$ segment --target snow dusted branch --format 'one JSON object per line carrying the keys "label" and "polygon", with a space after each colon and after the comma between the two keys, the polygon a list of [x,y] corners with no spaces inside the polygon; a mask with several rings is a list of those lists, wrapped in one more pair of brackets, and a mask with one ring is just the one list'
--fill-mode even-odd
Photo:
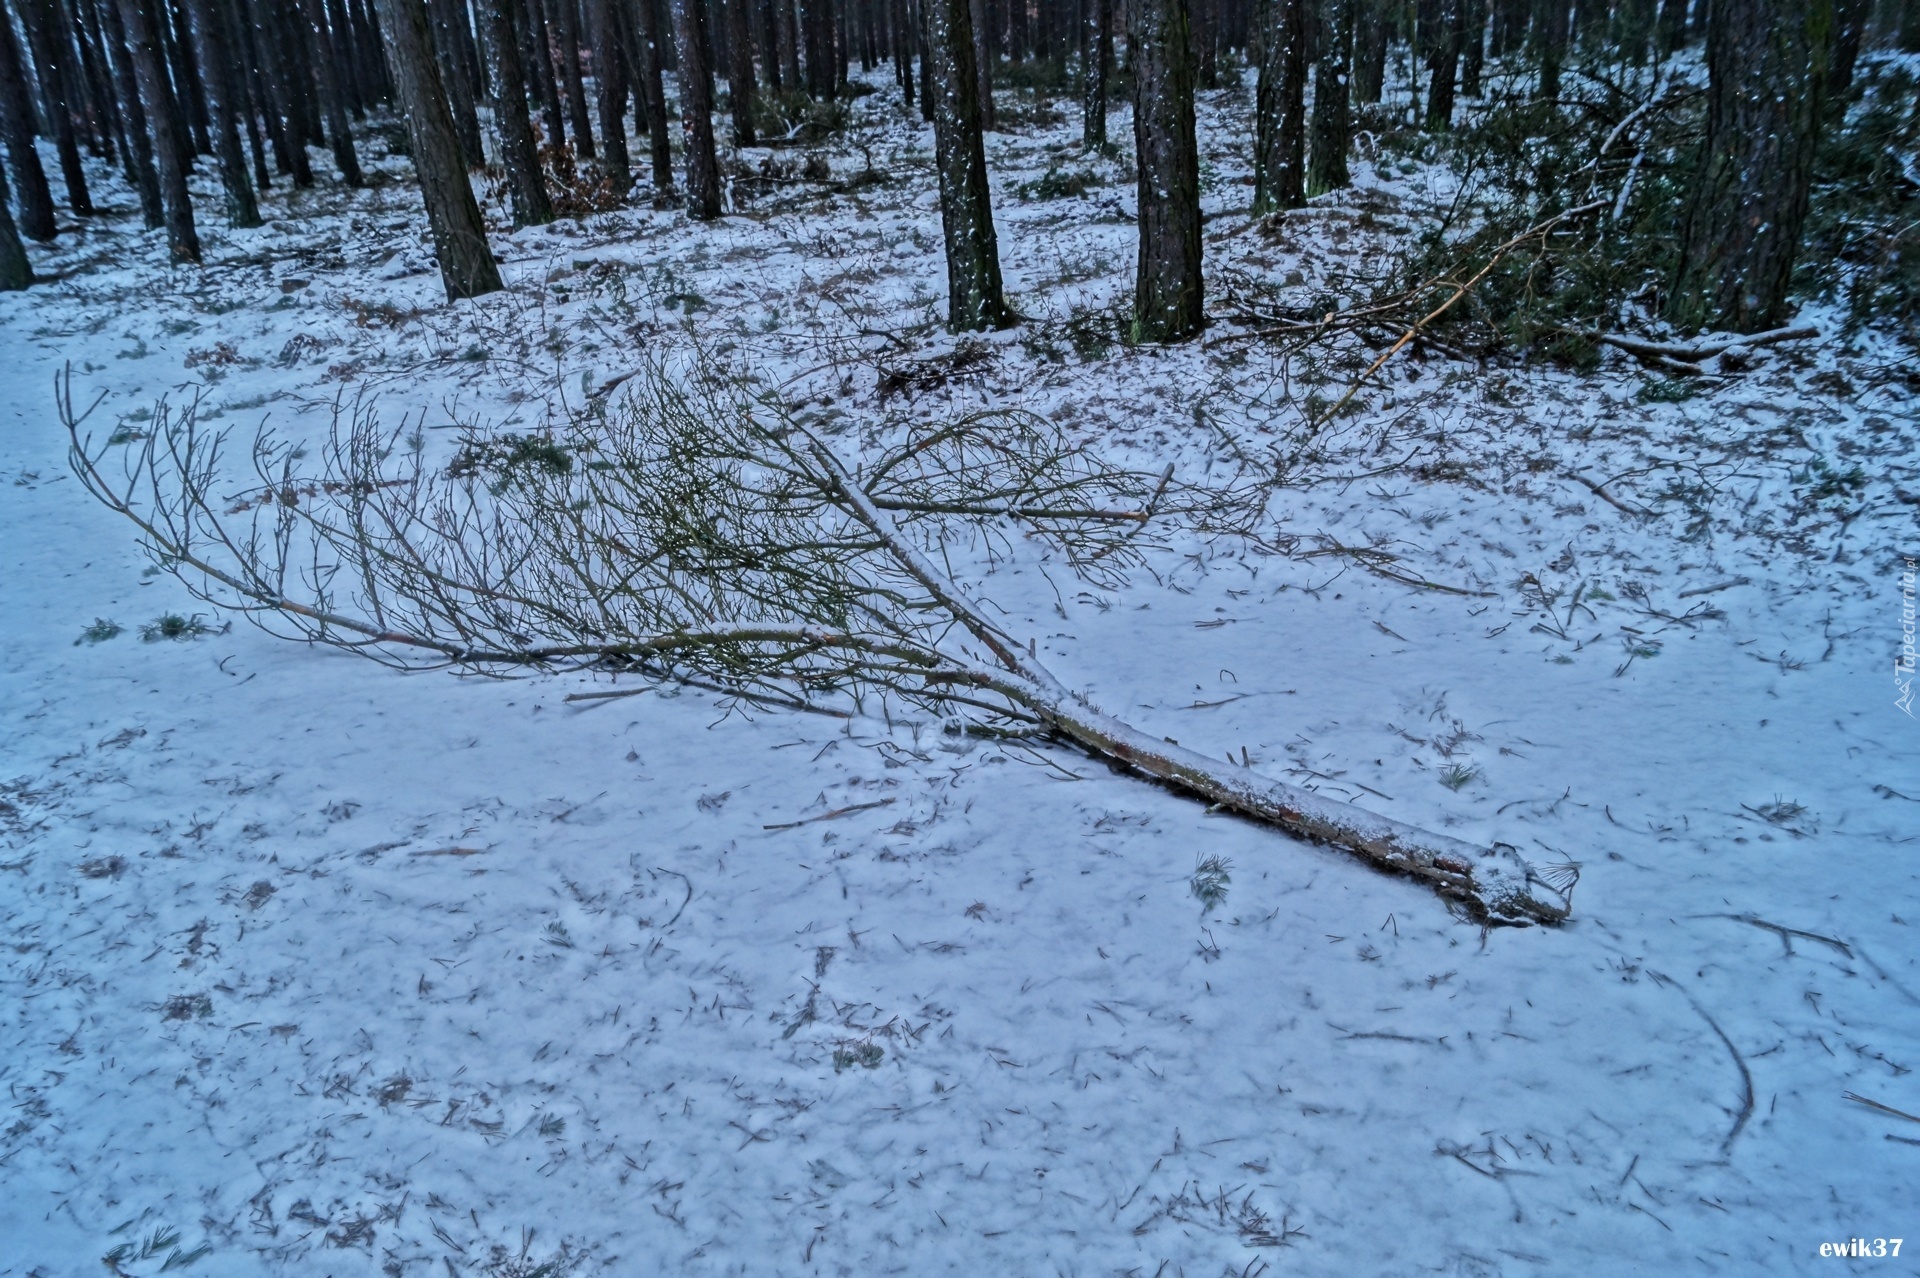
{"label": "snow dusted branch", "polygon": [[1051,541],[1083,577],[1110,580],[1134,561],[1172,478],[1119,470],[1077,451],[1041,420],[999,413],[918,431],[858,471],[824,437],[722,382],[673,377],[656,368],[561,438],[469,437],[450,465],[432,466],[361,410],[336,423],[318,476],[298,471],[299,449],[261,434],[251,449],[257,485],[221,498],[223,435],[201,430],[194,409],[160,409],[117,480],[101,469],[108,449],[85,438],[68,382],[59,395],[76,474],[95,497],[134,523],[154,557],[204,599],[297,638],[348,649],[390,664],[484,670],[585,668],[697,679],[750,698],[770,694],[811,707],[826,697],[902,699],[967,730],[1043,732],[1214,805],[1422,880],[1487,924],[1550,924],[1568,917],[1573,870],[1541,876],[1507,844],[1480,847],[1411,827],[1177,746],[1100,711],[983,611],[941,563],[954,536],[1004,541],[1006,524]]}

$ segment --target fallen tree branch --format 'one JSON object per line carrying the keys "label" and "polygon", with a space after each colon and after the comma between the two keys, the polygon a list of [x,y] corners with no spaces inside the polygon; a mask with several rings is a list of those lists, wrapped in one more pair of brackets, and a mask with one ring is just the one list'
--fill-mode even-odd
{"label": "fallen tree branch", "polygon": [[1495,248],[1477,272],[1456,286],[1446,300],[1418,320],[1390,347],[1373,361],[1334,405],[1316,420],[1309,420],[1307,433],[1310,437],[1336,416],[1375,373],[1418,336],[1424,329],[1442,316],[1464,297],[1510,253],[1526,242],[1549,233],[1567,221],[1605,207],[1607,201],[1597,200],[1569,209],[1529,228]]}
{"label": "fallen tree branch", "polygon": [[[1695,364],[1734,350],[1764,347],[1788,341],[1819,337],[1819,329],[1812,325],[1798,325],[1747,335],[1688,345],[1655,342],[1604,332],[1568,329],[1562,331],[1607,345],[1652,362],[1678,361],[1684,364]],[[1699,369],[1686,369],[1681,371],[1697,373]]]}
{"label": "fallen tree branch", "polygon": [[[90,493],[138,527],[151,553],[202,598],[267,624],[291,621],[297,636],[413,668],[407,650],[465,670],[607,668],[707,684],[739,697],[809,702],[819,694],[898,697],[933,710],[964,731],[957,715],[1041,728],[1108,762],[1302,838],[1339,847],[1380,868],[1420,879],[1485,924],[1556,923],[1568,917],[1574,874],[1541,876],[1508,844],[1479,846],[1412,827],[1177,746],[1103,712],[1038,661],[1036,644],[1009,635],[922,547],[944,537],[936,517],[963,518],[991,537],[994,520],[1015,520],[1063,545],[1083,576],[1127,553],[1172,481],[1112,470],[1065,447],[1038,425],[979,419],[919,434],[859,475],[823,438],[774,408],[725,391],[694,402],[687,381],[656,370],[616,413],[612,407],[569,446],[473,448],[446,474],[386,470],[391,441],[359,413],[326,452],[329,477],[312,498],[247,504],[228,516],[213,498],[222,436],[199,432],[192,407],[175,417],[162,403],[123,483],[109,482],[72,406],[70,374],[59,396],[75,471]],[[292,470],[296,451],[262,436],[254,445],[254,467],[273,492],[308,492]],[[1098,514],[1143,511],[1124,535],[1104,532]],[[351,589],[351,602],[336,601],[333,582]]]}

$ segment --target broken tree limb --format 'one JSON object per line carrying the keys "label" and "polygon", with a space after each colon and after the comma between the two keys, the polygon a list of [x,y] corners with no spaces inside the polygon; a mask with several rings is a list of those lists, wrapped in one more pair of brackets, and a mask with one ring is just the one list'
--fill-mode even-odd
{"label": "broken tree limb", "polygon": [[306,483],[295,446],[257,437],[251,459],[270,501],[218,500],[222,436],[161,404],[119,482],[102,473],[105,451],[82,438],[69,384],[59,394],[75,472],[92,495],[134,523],[154,558],[203,599],[285,632],[406,668],[434,666],[480,671],[591,669],[702,683],[741,698],[811,706],[822,698],[901,700],[937,713],[962,731],[1043,730],[1121,768],[1307,840],[1333,845],[1379,868],[1421,879],[1484,924],[1552,924],[1568,917],[1575,866],[1538,873],[1509,845],[1479,846],[1415,828],[1174,745],[1102,711],[1038,660],[1037,647],[997,624],[940,563],[949,523],[966,520],[976,535],[1006,539],[994,519],[1051,540],[1085,578],[1134,556],[1148,520],[1102,520],[1102,514],[1158,508],[1171,477],[1120,471],[1077,451],[1039,419],[980,418],[944,427],[918,427],[861,473],[781,408],[749,399],[735,385],[659,374],[535,451],[470,441],[444,470],[404,456],[362,410],[320,451],[326,482]]}
{"label": "broken tree limb", "polygon": [[1790,341],[1819,337],[1819,329],[1812,325],[1796,325],[1755,334],[1732,337],[1689,345],[1655,342],[1610,333],[1582,330],[1565,330],[1571,334],[1618,349],[1669,370],[1695,374],[1701,371],[1695,368],[1673,368],[1671,362],[1692,365],[1731,351],[1763,347]]}
{"label": "broken tree limb", "polygon": [[[1455,286],[1451,294],[1435,308],[1414,322],[1394,344],[1376,358],[1328,411],[1309,422],[1308,435],[1315,433],[1337,415],[1375,373],[1479,284],[1509,253],[1531,240],[1548,234],[1567,221],[1605,207],[1607,201],[1592,201],[1560,213],[1529,228],[1495,248],[1477,272]],[[1435,281],[1444,288],[1446,281]]]}
{"label": "broken tree limb", "polygon": [[1335,845],[1385,869],[1422,879],[1487,921],[1517,924],[1556,923],[1570,914],[1570,893],[1553,889],[1507,844],[1483,848],[1414,828],[1261,775],[1246,767],[1216,761],[1149,735],[1095,708],[1087,699],[1068,690],[1045,666],[992,622],[904,537],[891,519],[874,505],[848,467],[824,441],[809,434],[812,451],[855,513],[883,542],[888,552],[962,623],[1004,668],[1004,673],[976,669],[975,684],[996,691],[1035,713],[1052,728],[1092,752],[1232,810],[1310,840]]}

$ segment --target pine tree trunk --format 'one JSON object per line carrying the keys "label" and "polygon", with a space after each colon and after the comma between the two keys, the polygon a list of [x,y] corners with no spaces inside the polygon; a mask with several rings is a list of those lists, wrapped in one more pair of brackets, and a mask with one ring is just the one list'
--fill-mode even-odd
{"label": "pine tree trunk", "polygon": [[408,124],[414,166],[417,172],[448,300],[479,296],[503,288],[498,267],[486,241],[484,225],[468,179],[466,159],[442,82],[423,0],[380,0],[380,14],[399,108]]}
{"label": "pine tree trunk", "polygon": [[350,131],[348,106],[338,73],[339,66],[328,27],[324,0],[302,0],[315,57],[313,62],[327,119],[327,131],[338,171],[347,187],[356,189],[365,184]]}
{"label": "pine tree trunk", "polygon": [[913,63],[914,40],[908,0],[891,0],[892,55],[895,63],[896,82],[903,95],[904,103],[910,108],[915,106],[915,71]]}
{"label": "pine tree trunk", "polygon": [[[580,67],[580,44],[574,0],[547,0],[549,15],[553,20],[569,113],[569,121],[574,134],[576,151],[584,158],[595,158],[596,150]],[[616,107],[614,119],[618,120],[624,113],[624,93]],[[604,128],[605,114],[604,107],[601,112]]]}
{"label": "pine tree trunk", "polygon": [[1461,11],[1462,0],[1440,0],[1435,13],[1435,29],[1428,55],[1429,80],[1425,124],[1427,131],[1450,132],[1455,101],[1455,92],[1464,32],[1464,15]]}
{"label": "pine tree trunk", "polygon": [[998,129],[992,86],[993,82],[992,71],[996,56],[991,0],[969,0],[970,27],[975,36],[973,43],[974,54],[975,92],[981,129],[991,132]]}
{"label": "pine tree trunk", "polygon": [[657,8],[653,0],[627,0],[634,5],[637,16],[638,44],[636,62],[640,79],[640,87],[648,118],[650,164],[655,191],[662,194],[674,186],[671,158],[671,130],[666,108],[663,71],[664,53]]}
{"label": "pine tree trunk", "polygon": [[1134,342],[1172,343],[1197,335],[1204,325],[1201,232],[1192,58],[1185,0],[1135,0],[1129,47],[1133,78],[1139,245],[1132,325]]}
{"label": "pine tree trunk", "polygon": [[35,144],[34,116],[24,63],[10,23],[0,11],[0,132],[4,137],[15,196],[20,213],[20,230],[33,240],[45,242],[55,238],[57,231],[54,206],[48,181]]}
{"label": "pine tree trunk", "polygon": [[1872,12],[1872,0],[1836,0],[1831,74],[1826,95],[1828,101],[1834,103],[1836,114],[1844,111],[1844,104],[1852,86],[1854,74]]}
{"label": "pine tree trunk", "polygon": [[367,0],[347,0],[351,24],[355,33],[355,55],[357,62],[357,75],[369,103],[388,102],[392,97],[392,89],[385,71],[385,65],[378,28],[367,6]]}
{"label": "pine tree trunk", "polygon": [[474,100],[477,77],[472,74],[470,60],[470,36],[462,3],[458,0],[430,0],[433,10],[432,29],[438,54],[442,84],[466,166],[472,168],[484,167],[485,153]]}
{"label": "pine tree trunk", "polygon": [[1688,331],[1706,325],[1748,334],[1780,326],[1786,318],[1792,272],[1806,215],[1832,51],[1835,0],[1714,0],[1707,36],[1708,96],[1706,133],[1681,232],[1682,262],[1666,309],[1669,319]]}
{"label": "pine tree trunk", "polygon": [[687,209],[689,216],[700,221],[719,217],[721,212],[718,169],[712,126],[712,83],[703,36],[704,14],[700,0],[674,0],[674,23],[679,64],[678,83],[686,158]]}
{"label": "pine tree trunk", "polygon": [[478,11],[488,62],[496,138],[506,178],[514,226],[542,225],[552,221],[554,216],[541,169],[528,112],[526,89],[510,0],[479,0]]}
{"label": "pine tree trunk", "polygon": [[[0,194],[0,292],[24,290],[32,284],[33,277],[26,251],[4,195]],[[5,190],[5,174],[0,170],[0,192]],[[0,10],[0,22],[7,21],[4,12]]]}
{"label": "pine tree trunk", "polygon": [[1111,0],[1080,0],[1083,12],[1081,49],[1082,65],[1083,149],[1089,152],[1108,144],[1107,116],[1108,79],[1112,60],[1111,29]]}
{"label": "pine tree trunk", "polygon": [[[602,166],[609,182],[624,196],[632,184],[632,168],[626,133],[624,113],[629,91],[625,53],[615,0],[589,0],[591,7],[591,36],[602,146]],[[585,140],[588,135],[576,125],[576,136]]]}
{"label": "pine tree trunk", "polygon": [[139,93],[152,139],[164,207],[169,254],[174,262],[197,262],[201,260],[201,248],[195,228],[186,179],[190,160],[167,97],[166,71],[162,63],[157,31],[150,11],[142,0],[119,0],[121,15]]}
{"label": "pine tree trunk", "polygon": [[116,0],[100,0],[99,12],[109,60],[126,125],[123,169],[140,202],[144,226],[148,231],[165,227],[165,211],[151,140],[128,45]]}
{"label": "pine tree trunk", "polygon": [[1557,99],[1560,89],[1560,76],[1568,39],[1569,15],[1567,0],[1536,0],[1533,25],[1536,54],[1541,62],[1537,96],[1543,100]]}
{"label": "pine tree trunk", "polygon": [[834,0],[802,0],[801,6],[806,45],[806,61],[805,74],[808,93],[818,101],[833,98],[838,74],[838,56],[835,38],[836,17]]}
{"label": "pine tree trunk", "polygon": [[800,46],[796,0],[771,0],[776,24],[780,78],[786,91],[796,93],[803,91],[804,83],[800,67]]}
{"label": "pine tree trunk", "polygon": [[212,117],[199,70],[192,52],[188,17],[182,0],[155,0],[155,22],[164,45],[172,78],[173,95],[182,113],[194,155],[212,155],[216,149],[212,135]]}
{"label": "pine tree trunk", "polygon": [[1310,197],[1351,185],[1348,161],[1352,125],[1349,95],[1349,81],[1353,42],[1353,0],[1322,0],[1315,61],[1311,148],[1305,193]]}
{"label": "pine tree trunk", "polygon": [[754,54],[749,15],[750,0],[723,0],[728,32],[728,59],[730,107],[736,148],[756,146],[754,123],[755,84]]}
{"label": "pine tree trunk", "polygon": [[95,211],[91,201],[73,120],[75,104],[62,28],[51,0],[20,0],[19,10],[31,50],[58,155],[69,208],[77,216],[91,216]]}
{"label": "pine tree trunk", "polygon": [[522,0],[521,21],[518,28],[522,44],[523,66],[531,96],[538,108],[544,135],[543,142],[557,151],[565,145],[565,123],[556,83],[553,77],[551,51],[546,32],[545,8],[542,0]]}
{"label": "pine tree trunk", "polygon": [[948,328],[956,332],[1002,328],[1008,325],[986,167],[970,0],[922,0],[922,16],[931,70],[931,92],[926,95],[933,111],[938,179],[949,284]]}
{"label": "pine tree trunk", "polygon": [[357,38],[343,0],[323,0],[327,24],[332,35],[331,44],[335,73],[348,109],[356,120],[364,119],[366,91],[359,81],[359,62],[355,49]]}
{"label": "pine tree trunk", "polygon": [[1255,184],[1252,211],[1255,217],[1305,205],[1305,91],[1307,75],[1307,24],[1311,0],[1261,0],[1265,24],[1261,34],[1261,56],[1256,101]]}
{"label": "pine tree trunk", "polygon": [[1353,64],[1352,94],[1354,103],[1368,105],[1380,103],[1382,97],[1386,59],[1392,31],[1383,0],[1355,0],[1355,48]]}
{"label": "pine tree trunk", "polygon": [[237,104],[233,92],[235,81],[232,56],[226,40],[226,29],[215,0],[191,0],[195,39],[203,80],[209,91],[216,159],[221,175],[230,226],[238,228],[258,227],[262,222],[253,189],[248,179],[246,159],[240,143]]}
{"label": "pine tree trunk", "polygon": [[243,21],[254,47],[268,118],[270,136],[283,171],[290,175],[296,189],[311,188],[314,180],[305,147],[305,132],[292,81],[269,6],[273,0],[240,0],[249,7]]}
{"label": "pine tree trunk", "polygon": [[1461,78],[1461,93],[1467,97],[1477,99],[1482,96],[1487,20],[1487,0],[1455,0],[1460,4],[1463,16]]}
{"label": "pine tree trunk", "polygon": [[116,134],[124,128],[113,92],[98,29],[98,16],[89,0],[69,0],[67,8],[67,25],[77,44],[97,154],[111,163],[117,156]]}

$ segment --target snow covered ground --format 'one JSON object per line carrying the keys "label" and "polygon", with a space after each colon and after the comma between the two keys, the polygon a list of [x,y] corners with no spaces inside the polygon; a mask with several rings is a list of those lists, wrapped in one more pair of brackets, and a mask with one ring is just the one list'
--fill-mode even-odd
{"label": "snow covered ground", "polygon": [[[137,628],[196,605],[69,476],[52,387],[67,364],[96,438],[140,429],[156,397],[200,394],[216,424],[317,436],[337,398],[371,397],[385,420],[537,430],[649,351],[703,342],[855,440],[903,416],[1021,403],[1122,459],[1220,477],[1299,426],[1257,341],[1132,351],[1105,341],[1096,317],[1124,304],[1132,266],[1131,185],[1044,111],[989,141],[1003,258],[1021,325],[945,388],[882,398],[879,371],[940,355],[944,277],[926,134],[884,93],[862,101],[850,140],[826,151],[843,182],[871,155],[886,181],[831,194],[785,186],[710,227],[644,208],[499,237],[511,292],[445,306],[410,187],[272,195],[262,231],[204,229],[209,266],[174,271],[126,199],[35,265],[60,281],[0,299],[0,918],[1,1274],[212,1274],[1495,1274],[1920,1272],[1920,943],[1920,726],[1896,704],[1904,555],[1920,555],[1913,375],[1871,342],[1783,346],[1680,403],[1624,357],[1593,376],[1403,358],[1276,496],[1257,543],[1177,533],[1124,590],[1083,586],[1033,548],[970,566],[970,583],[1070,681],[1136,724],[1415,823],[1584,866],[1568,926],[1482,934],[1428,892],[1050,748],[953,740],[926,726],[751,709],[693,689],[568,704],[591,680],[406,676],[205,616],[212,633],[143,642]],[[1427,173],[1361,163],[1358,189],[1263,232],[1246,219],[1245,90],[1207,95],[1209,270],[1283,282],[1375,245],[1430,191]],[[1823,1261],[1822,1243],[1910,1236],[1899,1259]],[[1189,881],[1205,856],[1231,861],[1227,897],[1207,911]],[[1051,165],[1105,179],[1077,197],[1027,198]]]}

